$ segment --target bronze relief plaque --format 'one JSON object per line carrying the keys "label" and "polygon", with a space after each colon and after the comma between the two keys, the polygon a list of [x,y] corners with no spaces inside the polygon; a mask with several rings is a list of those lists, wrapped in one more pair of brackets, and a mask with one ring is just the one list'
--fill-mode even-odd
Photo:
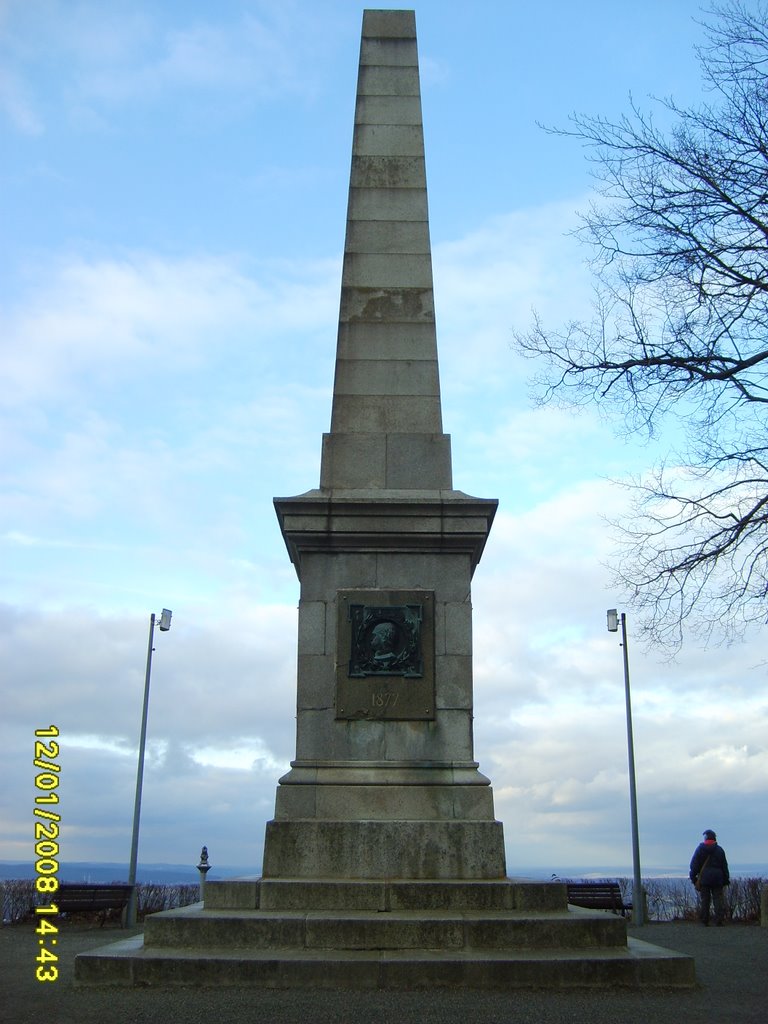
{"label": "bronze relief plaque", "polygon": [[392,720],[431,719],[435,718],[434,699],[434,593],[430,591],[372,591],[350,590],[338,592],[336,717],[340,719],[388,719]]}

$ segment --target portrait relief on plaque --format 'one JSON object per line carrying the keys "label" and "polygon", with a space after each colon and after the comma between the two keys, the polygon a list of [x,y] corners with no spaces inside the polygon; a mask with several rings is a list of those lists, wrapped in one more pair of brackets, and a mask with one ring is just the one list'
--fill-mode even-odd
{"label": "portrait relief on plaque", "polygon": [[423,661],[421,647],[422,604],[416,604],[397,607],[373,607],[360,604],[349,604],[351,648],[349,666],[349,678],[382,675],[418,678],[423,675]]}
{"label": "portrait relief on plaque", "polygon": [[435,596],[432,590],[344,590],[338,592],[336,683],[335,705],[337,718],[352,719],[430,720],[435,718]]}

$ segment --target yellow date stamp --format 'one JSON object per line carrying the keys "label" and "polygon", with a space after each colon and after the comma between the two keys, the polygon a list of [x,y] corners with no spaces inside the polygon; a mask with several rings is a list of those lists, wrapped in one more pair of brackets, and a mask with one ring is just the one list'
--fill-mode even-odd
{"label": "yellow date stamp", "polygon": [[[36,791],[34,813],[35,886],[38,893],[48,895],[52,900],[59,887],[59,882],[56,876],[59,870],[59,837],[61,814],[55,809],[59,802],[58,790],[60,778],[61,766],[56,760],[59,756],[58,728],[52,725],[45,729],[36,729],[33,764],[36,770],[35,783]],[[37,905],[35,911],[38,923],[34,933],[38,936],[38,954],[35,958],[37,980],[41,982],[55,982],[58,977],[58,952],[53,948],[58,946],[58,927],[56,923],[59,908],[54,901],[46,905]]]}

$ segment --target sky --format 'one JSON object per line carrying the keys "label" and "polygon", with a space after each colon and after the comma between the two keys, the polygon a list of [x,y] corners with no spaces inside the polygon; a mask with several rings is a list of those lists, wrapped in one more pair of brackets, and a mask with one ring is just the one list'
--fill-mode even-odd
{"label": "sky", "polygon": [[[54,724],[60,731],[60,860],[128,862],[149,616],[172,608],[172,629],[155,635],[139,861],[195,865],[206,843],[212,865],[260,866],[265,822],[274,814],[275,786],[295,753],[296,581],[271,502],[318,486],[321,435],[329,426],[362,6],[347,0],[0,1],[0,766],[0,860],[33,860],[34,732]],[[612,116],[667,95],[685,106],[703,98],[694,45],[703,41],[699,4],[685,0],[524,4],[424,0],[416,6],[444,423],[453,439],[454,487],[500,503],[474,583],[475,756],[493,784],[497,817],[504,822],[508,870],[613,867],[632,873],[622,650],[606,628],[605,609],[617,606],[628,618],[641,860],[644,871],[684,873],[704,828],[715,828],[732,863],[768,867],[768,670],[759,631],[734,646],[701,648],[689,637],[675,660],[634,643],[632,609],[609,581],[616,540],[608,521],[623,516],[628,498],[619,481],[651,468],[671,439],[627,439],[606,410],[537,408],[529,382],[535,366],[514,354],[513,335],[530,325],[534,310],[553,328],[589,313],[593,284],[585,251],[571,234],[596,185],[579,144],[542,129],[566,126],[572,112]]]}

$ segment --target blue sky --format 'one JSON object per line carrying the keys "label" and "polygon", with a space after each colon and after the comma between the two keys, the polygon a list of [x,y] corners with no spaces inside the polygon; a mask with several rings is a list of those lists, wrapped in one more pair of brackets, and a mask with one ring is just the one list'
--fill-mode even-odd
{"label": "blue sky", "polygon": [[[153,675],[140,859],[194,863],[204,842],[214,863],[258,864],[277,780],[293,755],[297,581],[278,531],[271,497],[302,492],[318,484],[321,433],[328,430],[362,6],[344,0],[162,3],[0,0],[0,451],[0,665],[3,693],[0,859],[30,859],[33,729],[56,723],[62,731],[62,860],[127,860],[149,613],[173,608],[173,630],[158,638]],[[476,757],[493,782],[498,816],[505,822],[509,866],[627,865],[631,862],[621,652],[605,628],[605,608],[627,605],[607,584],[614,541],[603,517],[621,516],[627,495],[609,481],[650,467],[661,451],[628,441],[606,415],[534,407],[527,382],[534,368],[511,351],[512,331],[526,329],[534,308],[553,326],[588,313],[592,294],[586,255],[570,234],[594,187],[585,154],[574,141],[546,134],[539,125],[565,126],[571,111],[616,115],[653,94],[692,104],[703,96],[693,46],[702,40],[697,3],[465,4],[427,1],[416,6],[445,428],[452,434],[455,486],[500,501],[500,511],[474,582]],[[703,828],[716,828],[733,861],[766,863],[766,667],[758,638],[706,652],[689,643],[673,664],[631,647],[642,858],[649,865],[683,871]]]}

